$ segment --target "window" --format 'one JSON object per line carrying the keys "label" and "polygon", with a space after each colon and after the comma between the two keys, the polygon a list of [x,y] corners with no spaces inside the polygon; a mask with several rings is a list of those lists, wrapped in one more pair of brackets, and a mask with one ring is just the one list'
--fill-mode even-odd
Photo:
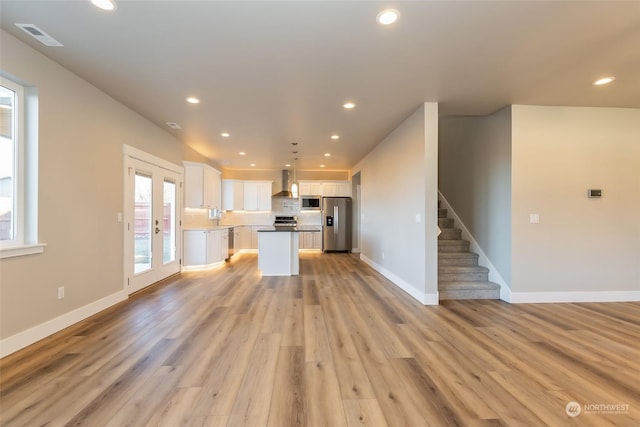
{"label": "window", "polygon": [[38,243],[37,234],[37,91],[33,88],[22,86],[3,76],[0,81],[0,258],[32,254],[42,252],[44,245]]}
{"label": "window", "polygon": [[16,163],[19,143],[17,106],[19,98],[23,98],[22,88],[4,82],[0,88],[0,240],[4,242],[12,242],[16,240],[17,234],[17,223],[16,219],[17,207]]}

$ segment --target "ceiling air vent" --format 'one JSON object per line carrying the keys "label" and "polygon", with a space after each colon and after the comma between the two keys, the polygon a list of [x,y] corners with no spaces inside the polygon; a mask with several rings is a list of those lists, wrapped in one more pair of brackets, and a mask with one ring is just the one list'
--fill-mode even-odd
{"label": "ceiling air vent", "polygon": [[24,24],[16,23],[15,25],[42,43],[47,46],[54,47],[62,47],[63,45],[52,37],[32,24]]}

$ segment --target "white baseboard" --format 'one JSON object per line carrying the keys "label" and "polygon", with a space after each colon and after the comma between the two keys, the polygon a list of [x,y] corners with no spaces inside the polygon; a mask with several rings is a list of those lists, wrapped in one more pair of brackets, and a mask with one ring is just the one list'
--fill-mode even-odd
{"label": "white baseboard", "polygon": [[623,302],[640,301],[640,291],[579,291],[575,292],[510,292],[510,299],[504,301],[511,303],[568,303],[591,302]]}
{"label": "white baseboard", "polygon": [[0,359],[38,341],[64,329],[89,317],[124,300],[128,297],[125,291],[123,290],[79,308],[14,335],[6,338],[0,341]]}
{"label": "white baseboard", "polygon": [[424,293],[417,290],[407,282],[400,278],[390,271],[378,264],[361,253],[360,255],[360,259],[375,270],[384,276],[405,292],[420,302],[425,305],[439,305],[439,296],[438,292],[434,293]]}
{"label": "white baseboard", "polygon": [[489,270],[489,281],[493,282],[500,285],[500,299],[508,302],[511,298],[511,292],[510,288],[480,246],[466,227],[463,222],[458,216],[455,211],[440,191],[439,194],[439,198],[444,206],[452,216],[456,226],[462,230],[462,239],[470,241],[470,251],[479,254],[478,264],[487,267]]}

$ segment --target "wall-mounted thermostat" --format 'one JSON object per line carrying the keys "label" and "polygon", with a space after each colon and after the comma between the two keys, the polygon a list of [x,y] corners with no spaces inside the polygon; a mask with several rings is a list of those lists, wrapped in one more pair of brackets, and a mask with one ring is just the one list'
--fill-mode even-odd
{"label": "wall-mounted thermostat", "polygon": [[601,198],[602,196],[602,190],[600,189],[589,189],[588,192],[588,197],[591,198]]}

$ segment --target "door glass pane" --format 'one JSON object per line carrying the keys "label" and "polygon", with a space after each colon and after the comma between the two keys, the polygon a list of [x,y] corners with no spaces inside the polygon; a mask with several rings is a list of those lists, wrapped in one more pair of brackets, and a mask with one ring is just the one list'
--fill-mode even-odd
{"label": "door glass pane", "polygon": [[134,237],[135,243],[134,258],[134,272],[137,274],[151,269],[152,245],[152,177],[136,173],[135,178],[135,190]]}
{"label": "door glass pane", "polygon": [[14,127],[15,123],[15,92],[3,86],[0,86],[0,240],[9,241],[15,239],[15,168],[15,131]]}
{"label": "door glass pane", "polygon": [[175,240],[176,236],[176,228],[175,224],[176,218],[176,184],[173,182],[165,180],[163,188],[163,263],[166,264],[174,261],[176,257],[176,244]]}

